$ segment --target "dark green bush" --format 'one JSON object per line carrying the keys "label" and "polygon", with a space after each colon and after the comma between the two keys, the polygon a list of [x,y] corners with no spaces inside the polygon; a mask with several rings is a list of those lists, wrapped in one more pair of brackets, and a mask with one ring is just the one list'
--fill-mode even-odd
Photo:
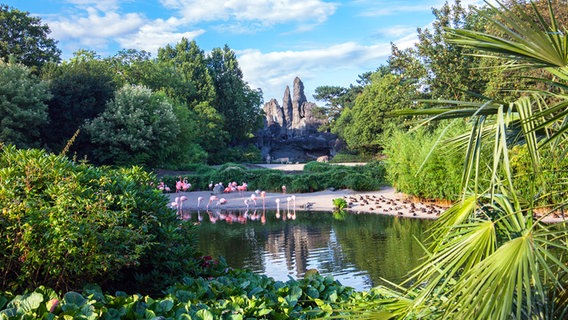
{"label": "dark green bush", "polygon": [[325,172],[333,169],[333,165],[326,163],[314,161],[312,161],[307,163],[304,166],[304,172],[309,173],[321,172]]}
{"label": "dark green bush", "polygon": [[[238,183],[246,182],[251,190],[263,190],[273,192],[281,192],[283,184],[287,186],[288,192],[300,193],[324,190],[328,188],[342,189],[349,188],[358,191],[378,190],[385,182],[386,171],[382,162],[372,162],[366,165],[352,166],[331,165],[326,163],[309,162],[303,173],[285,173],[279,170],[265,169],[247,169],[244,165],[233,163],[227,163],[216,168],[210,167],[202,173],[187,175],[189,181],[192,185],[192,190],[207,190],[209,183],[216,183],[221,182],[225,185],[229,182],[234,181]],[[170,176],[161,178],[165,183],[169,183],[170,187],[174,186],[179,177]]]}
{"label": "dark green bush", "polygon": [[214,183],[221,182],[226,186],[231,182],[236,182],[239,184],[248,181],[248,173],[246,169],[241,166],[223,166],[209,177]]}
{"label": "dark green bush", "polygon": [[[126,280],[132,290],[143,291],[151,290],[152,284],[159,281],[161,286],[181,279],[181,275],[193,272],[194,242],[193,226],[180,221],[173,210],[167,208],[167,199],[150,184],[156,178],[136,167],[127,169],[96,168],[85,164],[76,164],[62,156],[50,155],[40,150],[19,150],[11,146],[0,148],[0,206],[2,210],[0,218],[0,286],[2,290],[20,290],[45,285],[58,290],[80,288],[87,282],[99,283],[108,288]],[[150,273],[153,277],[144,279]]]}
{"label": "dark green bush", "polygon": [[209,158],[209,164],[222,164],[228,162],[246,162],[253,163],[262,161],[260,151],[257,147],[251,144],[244,146],[239,146],[227,148]]}

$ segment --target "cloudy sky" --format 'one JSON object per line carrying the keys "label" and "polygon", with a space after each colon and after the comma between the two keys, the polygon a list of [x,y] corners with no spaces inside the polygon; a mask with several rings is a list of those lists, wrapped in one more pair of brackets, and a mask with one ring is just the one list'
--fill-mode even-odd
{"label": "cloudy sky", "polygon": [[95,50],[102,57],[112,56],[120,50],[131,48],[148,51],[155,57],[158,49],[168,44],[175,44],[183,37],[196,41],[200,49],[207,51],[226,44],[236,52],[246,81],[254,88],[262,88],[265,102],[274,97],[281,101],[286,84],[292,86],[293,80],[297,75],[303,80],[308,100],[313,100],[312,95],[316,87],[324,85],[348,86],[355,83],[359,75],[368,71],[372,71],[385,62],[390,52],[390,43],[394,41],[401,49],[410,46],[416,39],[416,28],[428,26],[433,21],[432,7],[441,7],[443,0],[216,0],[6,0],[2,2],[38,17],[52,29],[51,37],[59,41],[59,47],[63,52],[63,58],[68,59],[79,49]]}

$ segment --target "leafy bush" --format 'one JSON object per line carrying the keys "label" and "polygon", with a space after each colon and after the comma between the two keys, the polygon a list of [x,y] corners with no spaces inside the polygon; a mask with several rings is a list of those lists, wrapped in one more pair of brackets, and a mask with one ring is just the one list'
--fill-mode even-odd
{"label": "leafy bush", "polygon": [[227,148],[217,153],[209,159],[209,163],[214,164],[222,164],[228,162],[246,162],[253,163],[261,161],[261,153],[259,149],[252,144],[244,146],[239,146]]}
{"label": "leafy bush", "polygon": [[[184,274],[194,272],[192,260],[194,256],[195,238],[192,225],[180,221],[173,210],[167,208],[167,199],[149,184],[156,178],[136,167],[116,170],[74,163],[62,156],[50,155],[40,150],[19,150],[11,146],[0,148],[0,206],[2,210],[0,222],[0,263],[3,267],[0,276],[0,285],[3,290],[19,290],[45,285],[58,290],[82,287],[87,282],[99,283],[109,288],[120,282],[131,284],[128,289],[144,291],[151,290],[154,283],[174,283]],[[143,277],[152,274],[150,278]]]}
{"label": "leafy bush", "polygon": [[[341,189],[348,188],[358,191],[378,190],[385,182],[386,171],[382,162],[372,162],[366,165],[352,166],[331,165],[326,163],[311,162],[306,165],[303,173],[288,174],[279,170],[265,169],[247,169],[242,165],[234,163],[227,163],[216,169],[212,167],[203,167],[203,173],[199,172],[195,174],[187,175],[193,186],[192,190],[206,190],[210,182],[216,183],[234,181],[238,183],[247,182],[249,188],[275,192],[281,191],[282,185],[286,185],[288,192],[298,193],[320,191],[329,188]],[[165,183],[172,186],[179,177],[162,177]]]}
{"label": "leafy bush", "polygon": [[338,210],[342,210],[347,207],[347,202],[345,199],[341,198],[336,198],[332,199],[333,204],[335,209]]}
{"label": "leafy bush", "polygon": [[330,170],[333,169],[333,165],[326,163],[314,161],[313,161],[306,163],[304,166],[304,172],[310,173],[321,172],[325,172]]}
{"label": "leafy bush", "polygon": [[362,162],[371,161],[373,157],[368,155],[363,155],[355,153],[352,153],[342,152],[337,154],[331,158],[330,163],[341,163],[358,162]]}
{"label": "leafy bush", "polygon": [[[165,296],[158,297],[144,296],[137,294],[129,295],[123,292],[118,292],[114,295],[105,294],[96,286],[85,287],[82,293],[71,291],[59,296],[53,290],[43,287],[17,296],[0,292],[0,316],[4,319],[29,319],[33,318],[50,319],[68,318],[79,319],[196,319],[310,319],[334,317],[349,317],[348,310],[356,310],[377,298],[377,292],[373,291],[362,293],[356,292],[350,287],[343,286],[332,278],[322,276],[313,270],[308,270],[303,279],[281,282],[269,277],[242,270],[230,270],[226,274],[209,279],[201,278],[186,278],[181,282],[165,290]],[[367,307],[369,311],[377,308],[375,304]]]}
{"label": "leafy bush", "polygon": [[[553,150],[545,149],[541,151],[540,165],[541,165],[539,174],[535,173],[526,145],[521,146],[517,145],[509,151],[510,165],[515,178],[513,182],[518,195],[528,203],[535,201],[536,206],[548,206],[564,202],[568,195],[568,157],[563,157],[555,156]],[[537,194],[540,196],[535,199],[532,195]],[[530,187],[539,189],[531,191]]]}
{"label": "leafy bush", "polygon": [[[397,191],[423,198],[456,200],[460,192],[464,154],[448,148],[437,148],[431,153],[432,146],[437,142],[443,128],[441,128],[432,133],[423,128],[421,128],[411,133],[395,132],[385,145],[385,152],[388,156],[387,163],[387,177]],[[447,132],[446,138],[465,132],[465,125],[454,124]]]}

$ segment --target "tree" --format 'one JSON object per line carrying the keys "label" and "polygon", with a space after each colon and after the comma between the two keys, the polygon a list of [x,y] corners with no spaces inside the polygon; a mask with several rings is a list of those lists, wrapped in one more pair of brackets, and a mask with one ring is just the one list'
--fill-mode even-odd
{"label": "tree", "polygon": [[50,97],[47,88],[47,84],[39,80],[36,76],[32,75],[30,69],[20,64],[5,63],[0,61],[0,141],[5,143],[12,144],[20,148],[27,148],[39,146],[40,140],[40,129],[47,121],[47,107],[45,103]]}
{"label": "tree", "polygon": [[0,5],[0,59],[7,63],[12,57],[14,62],[21,63],[31,68],[32,71],[36,71],[43,65],[48,62],[59,62],[61,52],[56,46],[57,42],[53,39],[47,37],[50,32],[49,26],[41,24],[41,19],[36,17],[30,17],[28,12],[23,12],[5,5]]}
{"label": "tree", "polygon": [[262,101],[262,93],[258,90],[252,90],[243,79],[243,75],[240,69],[234,52],[227,45],[222,49],[218,48],[214,48],[211,52],[207,60],[207,65],[213,80],[216,94],[215,107],[220,114],[224,117],[224,130],[230,133],[231,145],[235,145],[247,141],[254,132],[262,126],[262,118],[260,108]]}
{"label": "tree", "polygon": [[169,96],[184,104],[194,112],[197,126],[199,135],[198,139],[200,146],[212,155],[225,148],[229,139],[229,134],[224,128],[224,118],[214,107],[216,99],[215,87],[209,70],[206,63],[206,58],[204,53],[197,45],[195,41],[189,41],[184,38],[174,47],[169,45],[164,48],[159,48],[157,61],[160,67],[167,67],[174,71],[180,79],[183,79],[182,85],[174,88],[165,89]]}
{"label": "tree", "polygon": [[85,128],[95,146],[93,153],[96,161],[105,164],[131,165],[135,164],[155,167],[164,163],[159,163],[158,159],[167,159],[171,152],[171,145],[180,131],[179,124],[173,111],[173,107],[168,101],[164,94],[154,93],[146,87],[127,85],[116,92],[114,99],[107,104],[106,110],[93,120],[86,123]]}
{"label": "tree", "polygon": [[360,151],[366,154],[375,154],[381,150],[390,131],[397,127],[403,122],[399,119],[386,117],[387,113],[399,109],[405,109],[412,105],[412,101],[420,96],[415,83],[408,81],[397,75],[393,75],[383,68],[373,74],[370,78],[370,82],[356,98],[353,107],[344,109],[333,128],[333,132],[337,134],[344,139],[350,149]]}
{"label": "tree", "polygon": [[[60,152],[78,129],[82,128],[86,121],[93,119],[105,110],[107,102],[112,99],[116,88],[108,63],[99,59],[93,51],[78,51],[71,60],[58,65],[50,64],[44,68],[44,79],[48,80],[50,90],[53,95],[48,104],[49,124],[42,128],[42,132],[47,148],[55,152]],[[81,132],[71,146],[71,151],[76,153],[81,157],[86,155],[90,157],[91,144],[90,139],[85,132]]]}
{"label": "tree", "polygon": [[[174,68],[189,87],[181,88],[181,91],[176,91],[175,95],[181,97],[187,97],[185,102],[188,106],[192,107],[202,102],[206,102],[213,105],[216,98],[213,80],[207,67],[206,58],[204,52],[200,49],[195,41],[189,41],[185,38],[181,38],[183,39],[173,47],[169,45],[158,50],[158,63],[162,66],[169,66]],[[191,93],[189,96],[184,91]]]}
{"label": "tree", "polygon": [[487,77],[481,76],[484,72],[476,68],[480,63],[481,58],[471,55],[471,49],[461,47],[446,41],[445,36],[447,28],[465,28],[480,30],[483,26],[478,20],[478,16],[462,7],[460,0],[456,0],[453,6],[446,2],[440,9],[433,9],[433,13],[436,18],[432,26],[432,30],[419,28],[418,33],[419,42],[412,48],[400,50],[393,44],[391,49],[392,53],[389,59],[389,66],[396,73],[408,79],[412,79],[419,82],[423,91],[436,99],[444,99],[457,100],[471,97],[470,92],[483,93]]}
{"label": "tree", "polygon": [[352,107],[358,94],[362,91],[362,86],[357,86],[351,85],[347,88],[336,86],[321,86],[316,88],[313,97],[318,100],[325,102],[325,105],[317,110],[322,118],[327,120],[326,124],[323,125],[318,129],[322,131],[332,130],[337,120],[341,115],[342,112],[348,108]]}

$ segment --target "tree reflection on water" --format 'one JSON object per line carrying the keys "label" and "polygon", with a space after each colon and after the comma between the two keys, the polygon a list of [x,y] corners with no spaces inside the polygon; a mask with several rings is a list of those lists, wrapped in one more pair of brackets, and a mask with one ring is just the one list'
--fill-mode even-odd
{"label": "tree reflection on water", "polygon": [[348,214],[341,220],[334,219],[332,212],[310,212],[290,210],[214,210],[206,212],[185,212],[183,217],[200,223],[198,230],[199,241],[198,248],[204,254],[216,257],[223,256],[232,267],[249,269],[282,281],[303,276],[306,270],[314,268],[324,275],[330,275],[345,285],[351,286],[358,290],[365,290],[383,283],[381,278],[394,282],[400,282],[406,273],[419,264],[419,259],[424,253],[415,238],[422,240],[427,236],[427,228],[433,221],[369,214]]}

